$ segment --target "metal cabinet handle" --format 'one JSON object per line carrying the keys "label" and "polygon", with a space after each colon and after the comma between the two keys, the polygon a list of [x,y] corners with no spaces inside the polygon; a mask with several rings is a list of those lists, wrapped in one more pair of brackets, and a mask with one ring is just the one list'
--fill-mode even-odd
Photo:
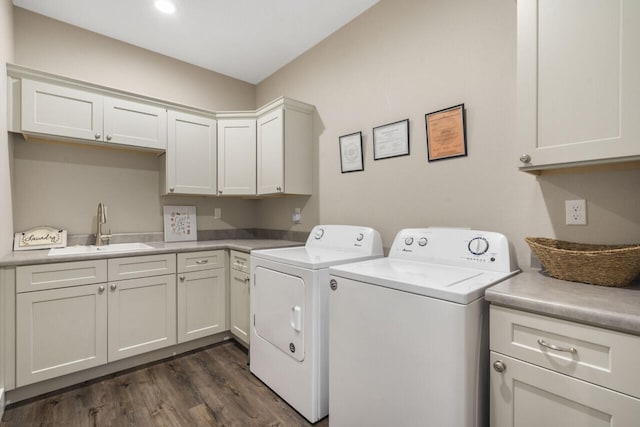
{"label": "metal cabinet handle", "polygon": [[106,138],[109,142],[112,138],[113,137],[109,134],[107,134]]}
{"label": "metal cabinet handle", "polygon": [[244,280],[245,283],[248,284],[250,283],[250,278],[248,277],[247,276]]}
{"label": "metal cabinet handle", "polygon": [[504,372],[506,369],[506,365],[501,360],[497,360],[493,365],[494,370],[500,373]]}
{"label": "metal cabinet handle", "polygon": [[101,294],[105,291],[105,287],[104,285],[100,285],[98,289],[98,293]]}
{"label": "metal cabinet handle", "polygon": [[114,283],[113,282],[110,286],[110,288],[113,292],[114,291],[117,289],[117,285]]}
{"label": "metal cabinet handle", "polygon": [[185,281],[186,277],[183,275],[179,277],[180,281]]}
{"label": "metal cabinet handle", "polygon": [[331,279],[329,285],[330,283],[330,289],[334,291],[337,290],[338,286],[337,281],[335,279]]}
{"label": "metal cabinet handle", "polygon": [[169,190],[170,192],[174,192],[175,190],[175,188],[174,187],[170,187]]}
{"label": "metal cabinet handle", "polygon": [[94,136],[95,139],[97,140],[101,138],[101,133],[96,133]]}
{"label": "metal cabinet handle", "polygon": [[206,259],[202,259],[204,260],[198,260],[197,259],[196,264],[202,265],[203,264],[207,264],[208,262],[208,260]]}
{"label": "metal cabinet handle", "polygon": [[538,339],[537,341],[539,345],[556,351],[573,353],[573,354],[577,353],[577,349],[573,347],[560,347],[553,344],[550,344],[546,342],[542,339]]}
{"label": "metal cabinet handle", "polygon": [[221,190],[219,190],[219,195],[222,195],[223,193],[223,191]]}
{"label": "metal cabinet handle", "polygon": [[527,154],[523,154],[520,158],[519,160],[523,163],[527,163],[531,162],[531,156]]}

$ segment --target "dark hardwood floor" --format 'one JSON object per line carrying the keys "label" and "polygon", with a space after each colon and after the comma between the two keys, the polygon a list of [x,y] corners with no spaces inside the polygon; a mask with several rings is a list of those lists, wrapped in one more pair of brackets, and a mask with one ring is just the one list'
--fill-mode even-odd
{"label": "dark hardwood floor", "polygon": [[[312,425],[249,372],[247,352],[234,342],[225,342],[164,361],[109,376],[7,407],[0,427],[19,426],[188,426],[302,426]],[[326,418],[314,425],[320,427],[329,426]]]}

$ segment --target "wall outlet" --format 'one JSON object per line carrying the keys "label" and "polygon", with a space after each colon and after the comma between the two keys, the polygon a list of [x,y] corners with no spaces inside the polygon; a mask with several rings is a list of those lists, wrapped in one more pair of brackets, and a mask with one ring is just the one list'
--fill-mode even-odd
{"label": "wall outlet", "polygon": [[300,224],[301,222],[301,209],[299,208],[295,208],[293,213],[292,216],[292,220],[294,224]]}
{"label": "wall outlet", "polygon": [[214,208],[214,219],[221,219],[221,208]]}
{"label": "wall outlet", "polygon": [[566,210],[566,225],[586,225],[587,223],[586,200],[565,200]]}

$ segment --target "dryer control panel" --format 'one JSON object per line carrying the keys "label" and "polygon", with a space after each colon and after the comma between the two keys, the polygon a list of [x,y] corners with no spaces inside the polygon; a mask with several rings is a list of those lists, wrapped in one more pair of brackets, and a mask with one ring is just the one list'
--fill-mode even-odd
{"label": "dryer control panel", "polygon": [[515,263],[515,258],[511,256],[511,251],[507,238],[500,233],[459,228],[432,228],[403,229],[396,235],[388,257],[464,267],[503,272],[511,272],[517,270]]}
{"label": "dryer control panel", "polygon": [[306,247],[323,248],[341,251],[360,252],[373,255],[382,256],[383,252],[382,241],[379,232],[373,229],[368,227],[344,225],[318,225],[313,228],[306,242]]}

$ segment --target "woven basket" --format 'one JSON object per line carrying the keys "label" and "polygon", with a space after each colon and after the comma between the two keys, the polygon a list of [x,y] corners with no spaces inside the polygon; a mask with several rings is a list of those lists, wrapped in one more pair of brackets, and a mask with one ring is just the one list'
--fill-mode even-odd
{"label": "woven basket", "polygon": [[551,276],[559,279],[605,286],[620,287],[630,284],[640,273],[640,245],[599,245],[574,243],[544,238],[527,237],[525,240],[540,261],[545,271]]}

